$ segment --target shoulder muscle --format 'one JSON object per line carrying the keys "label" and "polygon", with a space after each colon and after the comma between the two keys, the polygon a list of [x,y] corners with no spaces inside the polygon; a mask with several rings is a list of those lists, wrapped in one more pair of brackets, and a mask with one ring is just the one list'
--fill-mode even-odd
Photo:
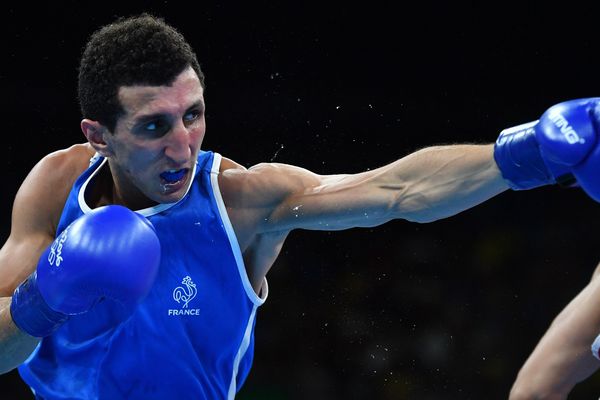
{"label": "shoulder muscle", "polygon": [[12,212],[11,229],[9,238],[0,250],[0,275],[3,283],[0,289],[1,294],[7,295],[27,276],[34,270],[37,263],[37,259],[45,247],[53,240],[64,204],[73,183],[86,167],[90,157],[90,149],[84,145],[76,145],[68,149],[57,151],[46,156],[35,165],[21,185],[14,200]]}

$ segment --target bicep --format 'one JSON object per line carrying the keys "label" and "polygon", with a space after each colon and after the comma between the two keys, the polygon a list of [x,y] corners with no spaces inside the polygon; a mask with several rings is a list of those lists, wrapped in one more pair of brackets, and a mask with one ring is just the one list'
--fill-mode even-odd
{"label": "bicep", "polygon": [[272,181],[284,188],[278,200],[274,204],[272,211],[265,220],[269,230],[278,231],[288,231],[294,229],[327,230],[339,230],[357,227],[369,227],[379,225],[391,219],[391,210],[398,188],[387,185],[380,178],[383,169],[369,171],[357,174],[331,175],[319,175],[297,167],[284,166],[281,174]]}

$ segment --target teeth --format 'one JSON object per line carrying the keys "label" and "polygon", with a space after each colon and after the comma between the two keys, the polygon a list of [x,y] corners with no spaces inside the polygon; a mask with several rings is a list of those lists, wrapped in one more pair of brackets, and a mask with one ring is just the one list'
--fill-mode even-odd
{"label": "teeth", "polygon": [[173,183],[180,180],[185,176],[186,170],[187,169],[169,169],[171,170],[167,170],[160,174],[161,178],[163,179],[169,183]]}

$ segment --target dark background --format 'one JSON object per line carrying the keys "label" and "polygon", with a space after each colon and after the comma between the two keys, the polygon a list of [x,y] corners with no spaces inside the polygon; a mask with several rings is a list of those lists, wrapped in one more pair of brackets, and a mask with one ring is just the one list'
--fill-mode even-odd
{"label": "dark background", "polygon": [[[562,100],[600,95],[597,12],[575,1],[550,8],[541,2],[512,5],[503,1],[481,7],[474,2],[362,3],[354,6],[345,3],[249,2],[244,7],[201,2],[144,2],[144,6],[63,1],[50,6],[7,5],[1,14],[2,166],[1,238],[9,236],[11,202],[21,182],[35,163],[47,153],[83,141],[76,95],[77,62],[84,43],[94,30],[117,17],[147,10],[163,17],[183,33],[195,49],[207,77],[207,135],[203,145],[247,166],[270,160],[300,165],[319,173],[350,173],[378,167],[428,145],[451,143],[492,143],[503,128],[537,119],[546,108]],[[587,283],[599,259],[597,230],[600,207],[578,190],[546,187],[526,192],[508,192],[452,218],[425,225],[396,220],[374,229],[354,229],[342,232],[293,232],[269,277],[270,297],[257,316],[255,364],[239,399],[505,399],[518,370],[556,314]],[[26,389],[14,372],[0,377],[0,398],[29,398]],[[574,389],[571,399],[598,398],[600,379],[596,375]]]}

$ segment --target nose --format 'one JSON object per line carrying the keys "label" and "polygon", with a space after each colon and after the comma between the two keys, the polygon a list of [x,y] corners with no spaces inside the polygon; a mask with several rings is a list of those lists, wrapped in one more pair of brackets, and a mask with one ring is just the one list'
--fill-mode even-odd
{"label": "nose", "polygon": [[186,126],[181,121],[176,125],[175,125],[169,135],[165,148],[165,155],[169,158],[176,164],[184,164],[190,159],[192,150],[190,140],[191,140],[189,132]]}

